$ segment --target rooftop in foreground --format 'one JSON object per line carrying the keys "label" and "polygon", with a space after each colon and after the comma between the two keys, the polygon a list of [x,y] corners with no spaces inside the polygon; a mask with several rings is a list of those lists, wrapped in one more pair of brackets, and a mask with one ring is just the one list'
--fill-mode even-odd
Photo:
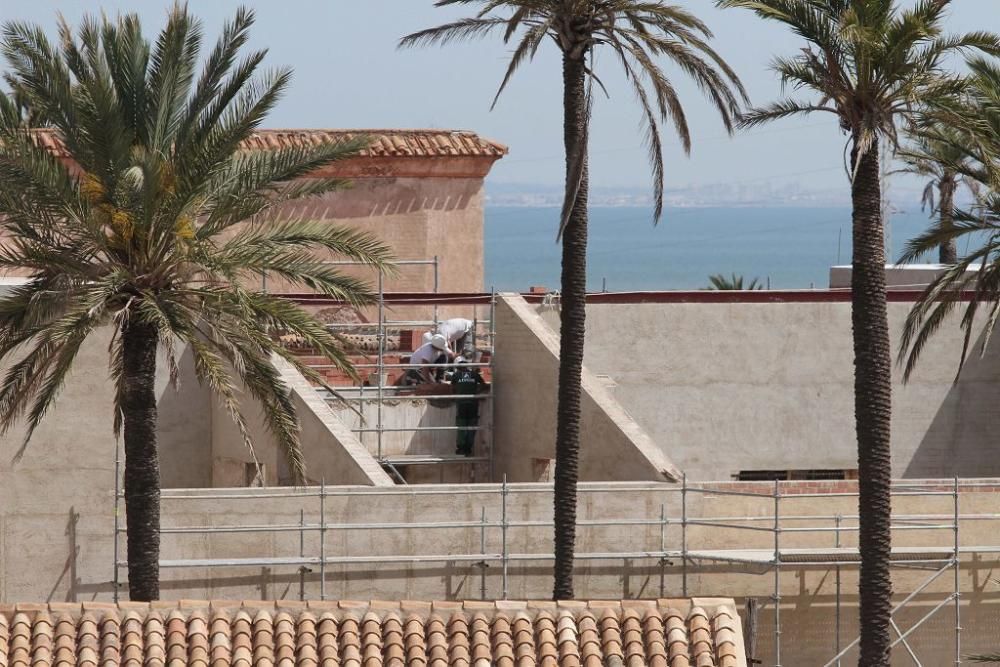
{"label": "rooftop in foreground", "polygon": [[590,667],[631,664],[685,666],[746,667],[740,622],[731,599],[704,598],[653,601],[537,603],[517,602],[323,602],[293,603],[188,601],[122,605],[80,604],[27,605],[0,607],[0,667],[31,664],[123,665],[138,664],[325,665],[465,665]]}

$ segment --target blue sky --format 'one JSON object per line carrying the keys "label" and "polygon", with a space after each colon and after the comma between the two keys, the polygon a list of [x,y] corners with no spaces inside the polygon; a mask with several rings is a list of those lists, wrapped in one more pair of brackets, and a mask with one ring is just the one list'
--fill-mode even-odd
{"label": "blue sky", "polygon": [[[510,155],[495,166],[491,177],[494,182],[556,184],[562,180],[560,65],[554,46],[547,48],[514,79],[495,111],[488,108],[504,71],[509,50],[498,38],[461,45],[400,51],[394,46],[401,35],[463,15],[461,10],[433,8],[431,0],[268,0],[251,3],[259,18],[253,34],[253,46],[270,48],[269,64],[290,66],[296,72],[291,90],[266,124],[271,127],[427,127],[471,129],[510,145]],[[667,186],[796,181],[809,188],[837,188],[845,185],[841,159],[844,139],[828,116],[789,120],[730,139],[709,106],[683,75],[667,64],[666,69],[679,90],[689,116],[695,148],[688,159],[671,136],[667,143]],[[596,62],[612,97],[597,99],[592,130],[592,181],[595,186],[644,187],[650,181],[634,101],[610,57]],[[794,36],[776,26],[764,24],[744,11],[719,11],[710,0],[676,0],[699,14],[715,32],[715,47],[739,73],[755,103],[764,103],[779,95],[779,85],[767,66],[774,54],[794,54],[800,44]],[[59,10],[73,23],[85,12],[139,11],[149,31],[161,23],[169,2],[164,0],[114,1],[3,0],[0,4],[0,19],[25,20],[52,26]],[[1000,29],[1000,15],[993,0],[955,0],[949,23],[950,30]],[[222,23],[240,3],[230,0],[188,0],[191,10],[204,20],[207,35],[213,40]]]}

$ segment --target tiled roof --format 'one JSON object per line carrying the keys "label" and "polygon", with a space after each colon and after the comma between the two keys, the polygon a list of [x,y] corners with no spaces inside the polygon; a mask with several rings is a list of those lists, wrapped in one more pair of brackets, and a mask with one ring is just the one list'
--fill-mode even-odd
{"label": "tiled roof", "polygon": [[628,667],[746,667],[740,625],[731,600],[707,599],[703,600],[664,600],[646,603],[545,603],[501,602],[433,603],[195,602],[111,605],[94,603],[0,607],[0,667],[32,667],[36,665],[72,665],[94,667],[125,665],[230,665],[237,667],[284,665],[354,667],[400,666],[445,667],[617,666]]}
{"label": "tiled roof", "polygon": [[[371,140],[371,144],[359,155],[373,157],[485,157],[500,158],[508,152],[507,146],[484,138],[471,131],[423,129],[357,129],[353,130],[315,129],[265,129],[255,133],[242,145],[247,149],[274,149],[297,145],[339,141],[366,134]],[[50,129],[36,129],[31,132],[37,143],[59,157],[70,157],[57,133]]]}

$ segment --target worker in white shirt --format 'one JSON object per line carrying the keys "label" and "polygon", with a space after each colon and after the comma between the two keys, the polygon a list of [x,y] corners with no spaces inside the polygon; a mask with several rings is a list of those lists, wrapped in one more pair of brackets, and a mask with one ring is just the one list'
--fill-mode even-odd
{"label": "worker in white shirt", "polygon": [[[444,336],[448,344],[450,352],[457,353],[463,350],[467,346],[471,347],[470,332],[472,332],[474,325],[473,321],[465,318],[453,318],[437,323],[436,333]],[[427,343],[433,335],[430,331],[423,336],[424,343]]]}
{"label": "worker in white shirt", "polygon": [[403,379],[403,385],[414,385],[441,381],[445,370],[444,366],[432,367],[433,368],[421,367],[425,364],[447,364],[454,356],[448,347],[446,337],[441,334],[434,334],[431,338],[411,354],[410,361],[416,367],[408,369]]}

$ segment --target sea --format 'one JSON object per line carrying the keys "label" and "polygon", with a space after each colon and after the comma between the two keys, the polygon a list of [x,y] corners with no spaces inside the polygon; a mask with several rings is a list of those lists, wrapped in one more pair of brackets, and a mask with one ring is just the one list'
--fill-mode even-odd
{"label": "sea", "polygon": [[[590,212],[588,264],[588,291],[693,290],[707,287],[710,274],[738,274],[748,281],[754,277],[773,289],[803,289],[828,287],[830,266],[851,262],[851,212],[849,208],[673,208],[665,210],[660,222],[654,226],[650,209],[621,207],[591,207]],[[556,242],[559,208],[487,206],[485,214],[485,285],[500,291],[522,291],[533,285],[558,289],[560,270],[560,248]],[[889,259],[896,262],[908,241],[931,225],[928,214],[918,208],[890,213],[887,228],[887,246]]]}

